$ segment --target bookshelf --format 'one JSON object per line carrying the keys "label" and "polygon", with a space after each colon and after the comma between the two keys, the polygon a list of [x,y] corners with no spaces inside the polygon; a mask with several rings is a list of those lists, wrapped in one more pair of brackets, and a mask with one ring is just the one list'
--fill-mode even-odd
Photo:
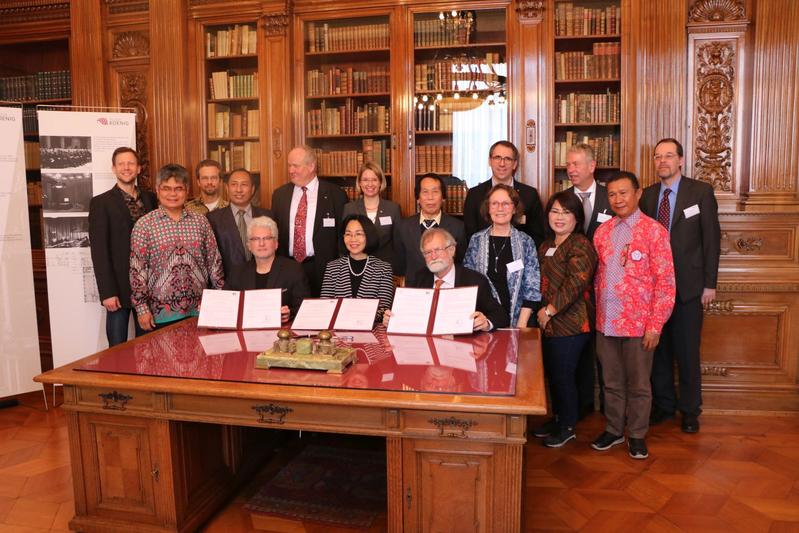
{"label": "bookshelf", "polygon": [[[445,177],[447,192],[445,211],[451,214],[461,215],[469,181],[473,186],[489,177],[487,163],[488,149],[493,142],[508,137],[507,117],[508,111],[506,9],[486,9],[419,12],[413,14],[413,51],[414,55],[412,111],[413,145],[413,167],[416,179],[425,173],[434,172]],[[485,125],[495,125],[496,132],[485,132]]]}
{"label": "bookshelf", "polygon": [[302,87],[303,135],[305,142],[315,150],[318,162],[318,177],[337,183],[352,200],[356,197],[355,177],[363,162],[374,161],[384,169],[388,186],[383,195],[390,198],[392,173],[391,141],[393,130],[392,106],[390,18],[387,14],[328,19],[303,20],[302,62],[303,66]]}
{"label": "bookshelf", "polygon": [[257,27],[254,20],[227,24],[208,24],[203,27],[204,74],[206,111],[205,120],[206,157],[220,162],[224,173],[242,167],[257,175],[261,169],[259,95],[258,80],[258,42]]}
{"label": "bookshelf", "polygon": [[33,250],[43,250],[43,224],[40,150],[36,106],[41,104],[60,105],[71,105],[71,82],[69,48],[69,42],[66,38],[48,41],[14,43],[0,46],[0,101],[22,104],[24,145],[28,199],[31,246]]}
{"label": "bookshelf", "polygon": [[554,64],[555,70],[554,93],[554,163],[555,191],[571,187],[565,168],[567,148],[584,141],[594,148],[597,162],[595,177],[602,181],[620,168],[622,74],[621,69],[621,0],[576,0],[572,1],[556,1],[554,11]]}

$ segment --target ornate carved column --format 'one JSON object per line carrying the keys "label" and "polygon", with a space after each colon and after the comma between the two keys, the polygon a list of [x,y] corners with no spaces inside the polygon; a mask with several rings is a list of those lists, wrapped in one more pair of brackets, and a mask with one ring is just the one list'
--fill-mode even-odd
{"label": "ornate carved column", "polygon": [[187,72],[188,68],[187,51],[186,0],[151,0],[149,9],[150,65],[152,124],[152,145],[150,155],[154,170],[167,163],[177,163],[188,166],[185,124],[183,114],[187,88]]}
{"label": "ornate carved column", "polygon": [[71,28],[70,47],[70,54],[72,77],[72,105],[87,106],[106,106],[104,81],[102,13],[100,0],[82,0],[70,2],[70,24]]}
{"label": "ornate carved column", "polygon": [[705,181],[713,186],[722,209],[733,210],[744,185],[743,161],[746,142],[744,127],[747,101],[745,89],[745,59],[748,52],[745,37],[749,22],[746,17],[743,0],[696,0],[689,10],[688,21],[688,71],[689,75],[688,114],[688,137],[685,143],[685,172],[694,178]]}

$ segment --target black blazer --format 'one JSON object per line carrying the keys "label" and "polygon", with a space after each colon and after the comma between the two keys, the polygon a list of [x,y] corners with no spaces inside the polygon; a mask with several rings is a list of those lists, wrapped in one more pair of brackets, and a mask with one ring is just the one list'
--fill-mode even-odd
{"label": "black blazer", "polygon": [[[244,246],[240,238],[236,219],[230,206],[214,210],[206,215],[213,230],[222,259],[224,272],[226,277],[232,272],[235,267],[247,261]],[[273,218],[273,213],[269,210],[254,206],[251,206],[253,218],[260,216],[265,216]]]}
{"label": "black blazer", "polygon": [[[509,315],[494,298],[487,278],[480,273],[460,265],[455,265],[455,287],[478,286],[478,291],[476,305],[476,310],[482,312],[491,322],[495,328],[503,328],[509,326]],[[426,268],[417,272],[413,284],[406,284],[406,286],[416,288],[432,288],[434,284],[433,274]]]}
{"label": "black blazer", "polygon": [[[684,303],[701,296],[704,288],[716,288],[720,254],[720,227],[718,215],[718,206],[712,187],[704,182],[682,176],[679,184],[673,216],[670,237],[676,280],[677,297]],[[661,183],[655,183],[644,190],[640,204],[641,212],[657,220],[658,200]],[[700,209],[698,214],[686,219],[684,210],[696,206]]]}
{"label": "black blazer", "polygon": [[[400,208],[395,202],[381,198],[378,206],[378,210],[375,224],[379,237],[379,243],[378,248],[372,255],[392,265],[393,269],[396,273],[395,254],[393,239],[394,226],[401,220]],[[341,220],[352,214],[360,214],[366,216],[366,210],[363,197],[345,204]],[[383,224],[380,217],[389,217],[392,224]]]}
{"label": "black blazer", "polygon": [[[534,241],[536,249],[545,240],[545,231],[543,207],[538,193],[536,189],[514,179],[513,185],[518,194],[523,205],[524,220],[522,224],[513,223],[516,228],[530,235]],[[490,225],[480,214],[480,208],[486,196],[492,187],[492,180],[490,179],[470,189],[466,196],[463,216],[466,235],[466,242],[468,243],[472,235]]]}
{"label": "black blazer", "polygon": [[[267,288],[283,288],[282,305],[287,305],[290,310],[291,318],[295,315],[304,299],[310,297],[310,289],[304,272],[301,266],[293,260],[276,255],[267,282]],[[256,269],[255,258],[236,266],[226,280],[225,290],[251,290],[256,288]]]}
{"label": "black blazer", "polygon": [[[314,270],[316,279],[320,285],[323,278],[324,270],[328,262],[339,257],[339,238],[341,231],[340,224],[344,207],[347,202],[347,196],[339,187],[318,177],[319,184],[313,234],[313,244],[315,256]],[[290,213],[291,203],[294,187],[294,183],[286,183],[274,191],[272,199],[272,207],[279,230],[279,244],[278,253],[285,257],[289,257],[290,232],[294,230],[290,226]],[[332,218],[335,224],[331,227],[324,227],[323,218]]]}
{"label": "black blazer", "polygon": [[[89,236],[92,261],[101,301],[114,296],[119,297],[122,307],[131,309],[129,268],[130,262],[130,238],[134,223],[127,206],[116,185],[109,190],[91,199],[89,207]],[[146,213],[154,210],[158,205],[154,192],[139,190]]]}
{"label": "black blazer", "polygon": [[[419,270],[426,270],[426,263],[420,249],[420,243],[422,232],[419,213],[401,219],[394,229],[394,245],[397,268],[397,274],[406,276],[406,285],[413,283],[413,278]],[[462,221],[452,216],[442,213],[441,220],[439,227],[446,230],[453,235],[457,243],[455,260],[456,264],[462,262],[468,244],[465,238],[464,226]]]}
{"label": "black blazer", "polygon": [[[593,237],[596,230],[601,224],[598,220],[599,213],[604,213],[612,217],[614,214],[610,206],[607,194],[607,187],[601,183],[597,182],[596,190],[591,220],[586,236],[588,237],[589,241],[593,242]],[[566,190],[568,190],[576,194],[574,186],[573,186]]]}

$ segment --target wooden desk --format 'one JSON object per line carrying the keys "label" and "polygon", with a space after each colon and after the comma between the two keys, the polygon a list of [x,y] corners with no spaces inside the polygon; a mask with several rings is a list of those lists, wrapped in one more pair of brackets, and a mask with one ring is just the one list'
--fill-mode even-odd
{"label": "wooden desk", "polygon": [[390,531],[480,531],[517,532],[520,528],[523,448],[528,414],[545,414],[546,407],[538,330],[504,331],[457,339],[475,351],[476,368],[464,369],[449,352],[445,367],[444,347],[432,365],[399,364],[384,341],[359,355],[359,365],[338,376],[302,371],[252,369],[255,353],[246,351],[248,340],[240,335],[242,349],[222,355],[205,354],[194,321],[187,321],[37,376],[38,382],[63,384],[73,475],[76,514],[69,527],[86,532],[153,531],[193,531],[206,522],[261,463],[268,450],[250,428],[303,429],[324,432],[385,436],[387,453],[388,522]]}

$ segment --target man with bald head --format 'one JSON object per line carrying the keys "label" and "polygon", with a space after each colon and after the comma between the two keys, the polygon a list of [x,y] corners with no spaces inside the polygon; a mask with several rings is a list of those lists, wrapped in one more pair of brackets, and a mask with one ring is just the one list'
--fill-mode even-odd
{"label": "man with bald head", "polygon": [[293,259],[302,265],[310,284],[312,296],[318,297],[326,264],[339,256],[338,246],[341,220],[344,206],[347,202],[347,196],[338,186],[318,178],[317,160],[312,148],[302,145],[294,148],[288,154],[288,171],[291,182],[276,189],[272,198],[272,207],[279,230],[279,254]]}

